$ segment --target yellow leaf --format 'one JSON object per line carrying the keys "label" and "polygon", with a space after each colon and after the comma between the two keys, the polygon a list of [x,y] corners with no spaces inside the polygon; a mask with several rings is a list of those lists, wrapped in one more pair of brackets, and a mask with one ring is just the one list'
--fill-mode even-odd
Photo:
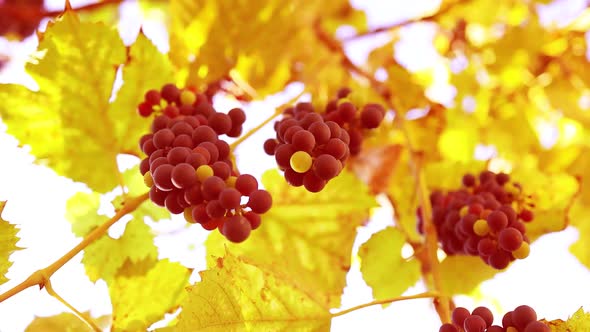
{"label": "yellow leaf", "polygon": [[[208,256],[222,256],[227,246],[233,253],[257,263],[282,266],[286,274],[294,276],[303,289],[309,290],[317,301],[328,307],[338,307],[343,289],[346,283],[346,274],[350,267],[352,246],[356,235],[356,230],[368,217],[369,208],[376,206],[374,198],[368,194],[366,186],[351,174],[344,172],[330,182],[322,192],[315,194],[300,188],[290,187],[276,170],[265,172],[262,178],[263,185],[271,194],[274,200],[272,209],[262,216],[262,223],[259,229],[255,230],[245,243],[235,244],[228,243],[218,232],[212,233],[206,241]],[[216,262],[210,259],[209,266],[213,266]]]}
{"label": "yellow leaf", "polygon": [[84,251],[84,255],[82,262],[90,279],[95,282],[99,279],[103,279],[108,282],[116,276],[119,270],[128,259],[131,262],[138,262],[145,259],[156,259],[158,254],[157,249],[153,242],[154,235],[152,233],[150,228],[140,219],[132,219],[126,226],[124,234],[118,239],[114,239],[106,235],[87,247]]}
{"label": "yellow leaf", "polygon": [[[337,1],[312,3],[299,1],[255,1],[245,2],[238,0],[207,1],[201,0],[172,0],[170,8],[171,15],[176,18],[172,22],[171,28],[170,57],[178,67],[187,67],[187,84],[199,86],[226,78],[232,70],[257,91],[260,96],[280,90],[288,81],[294,81],[293,74],[304,60],[319,58],[325,64],[325,58],[331,56],[318,41],[313,30],[314,20],[320,15],[330,31],[334,30],[334,23],[342,20],[359,27],[364,26],[363,13],[351,7],[348,1]],[[309,69],[310,62],[305,61],[305,70]],[[318,75],[309,79],[318,81]]]}
{"label": "yellow leaf", "polygon": [[547,86],[544,90],[552,106],[558,111],[562,113],[566,116],[578,122],[587,128],[590,128],[590,115],[588,111],[581,108],[579,103],[582,95],[582,92],[575,87],[568,79],[564,78],[555,79],[549,86]]}
{"label": "yellow leaf", "polygon": [[590,8],[586,8],[585,10],[581,12],[579,16],[569,24],[566,28],[568,30],[584,32],[588,31],[590,28]]}
{"label": "yellow leaf", "polygon": [[524,193],[530,197],[529,199],[535,206],[531,209],[534,213],[534,220],[526,225],[526,234],[532,241],[543,234],[562,230],[566,228],[569,223],[569,214],[571,206],[579,191],[579,183],[574,177],[564,173],[549,174],[541,171],[535,168],[521,167],[514,170],[511,174],[512,181],[518,182],[522,185]]}
{"label": "yellow leaf", "polygon": [[[115,30],[102,24],[81,22],[75,13],[68,11],[56,22],[50,23],[46,31],[40,38],[38,58],[27,65],[27,70],[37,82],[41,91],[52,95],[59,107],[48,108],[43,111],[53,114],[60,128],[61,134],[53,140],[62,141],[48,157],[54,162],[57,171],[75,180],[85,182],[91,187],[99,191],[111,190],[116,184],[116,159],[118,143],[113,134],[112,127],[117,115],[107,113],[115,75],[116,66],[124,62],[126,57],[123,43]],[[30,141],[22,142],[32,145],[37,144],[42,145],[48,142]],[[12,125],[23,126],[18,122]]]}
{"label": "yellow leaf", "polygon": [[100,195],[97,193],[88,193],[78,192],[67,201],[66,208],[66,219],[72,223],[72,231],[75,235],[82,237],[86,235],[95,228],[106,222],[109,219],[103,215],[98,214],[97,210],[98,210],[100,203]]}
{"label": "yellow leaf", "polygon": [[590,212],[587,206],[583,205],[580,201],[573,206],[571,214],[572,222],[578,230],[579,236],[576,242],[571,245],[569,249],[572,254],[583,264],[590,269],[590,251],[588,248],[588,244],[590,240],[590,223],[587,221],[590,220]]}
{"label": "yellow leaf", "polygon": [[12,264],[9,260],[10,255],[15,251],[21,249],[16,246],[16,244],[19,240],[17,236],[18,231],[15,225],[11,224],[7,220],[2,219],[1,215],[3,211],[7,201],[0,201],[0,284],[4,283],[9,280],[4,276]]}
{"label": "yellow leaf", "polygon": [[445,159],[466,162],[471,160],[474,158],[475,148],[477,144],[477,129],[471,126],[463,126],[465,127],[448,128],[441,134],[438,146],[442,155]]}
{"label": "yellow leaf", "polygon": [[228,251],[224,258],[215,258],[216,264],[211,268],[200,273],[202,281],[188,288],[188,296],[182,304],[182,310],[178,319],[178,325],[171,330],[180,332],[205,331],[329,331],[331,322],[331,317],[328,305],[317,301],[313,289],[302,288],[295,275],[285,275],[281,267],[255,264],[233,255]]}
{"label": "yellow leaf", "polygon": [[[401,255],[402,248],[406,242],[404,234],[391,226],[379,232],[372,235],[370,239],[361,246],[359,250],[359,255],[361,259],[361,270],[364,279],[373,291],[373,295],[376,300],[380,300],[400,296],[410,287],[414,285],[421,277],[420,264],[415,258],[405,259]],[[395,276],[395,282],[392,282],[392,276]]]}
{"label": "yellow leaf", "polygon": [[[120,153],[138,154],[137,139],[148,127],[148,121],[136,115],[137,102],[145,92],[145,88],[151,84],[158,84],[171,78],[171,69],[165,57],[161,54],[141,35],[128,54],[116,30],[100,23],[82,22],[75,12],[67,11],[60,18],[48,25],[46,32],[40,35],[38,50],[26,68],[38,85],[38,91],[34,92],[20,86],[10,85],[0,85],[0,97],[4,101],[0,107],[0,115],[8,127],[8,132],[16,137],[20,142],[31,146],[31,151],[38,161],[51,167],[60,174],[85,183],[97,192],[106,192],[118,185],[118,170],[116,157]],[[123,74],[124,83],[114,104],[109,103],[111,96],[117,68],[124,63]]]}
{"label": "yellow leaf", "polygon": [[566,321],[561,320],[561,319],[549,321],[545,321],[550,327],[552,332],[585,332],[590,331],[590,313],[584,312],[583,308],[580,308]]}
{"label": "yellow leaf", "polygon": [[113,307],[113,331],[144,331],[153,323],[163,318],[165,313],[169,313],[175,310],[185,295],[184,289],[188,284],[189,273],[188,269],[177,263],[173,263],[167,260],[160,260],[146,273],[138,276],[134,275],[128,276],[118,275],[109,285],[109,292]]}
{"label": "yellow leaf", "polygon": [[121,152],[139,155],[140,151],[138,144],[140,137],[148,131],[152,119],[138,116],[136,110],[139,103],[143,101],[145,92],[151,89],[158,89],[167,83],[174,83],[174,78],[172,65],[166,56],[160,52],[144,34],[140,32],[134,44],[130,47],[129,54],[130,61],[123,66],[122,73],[123,85],[117,93],[115,101],[109,105],[108,113],[115,117],[116,121],[113,121],[113,129],[120,146]]}
{"label": "yellow leaf", "polygon": [[447,294],[468,294],[472,291],[482,282],[493,277],[499,271],[485,264],[480,257],[460,255],[447,256],[440,264],[440,271],[443,287],[443,291]]}
{"label": "yellow leaf", "polygon": [[[57,315],[45,317],[35,317],[31,323],[26,327],[25,332],[89,332],[93,331],[88,325],[75,315],[69,312],[64,312]],[[82,314],[90,318],[98,326],[104,329],[108,327],[112,318],[106,315],[95,318],[91,317],[89,312],[83,312]]]}

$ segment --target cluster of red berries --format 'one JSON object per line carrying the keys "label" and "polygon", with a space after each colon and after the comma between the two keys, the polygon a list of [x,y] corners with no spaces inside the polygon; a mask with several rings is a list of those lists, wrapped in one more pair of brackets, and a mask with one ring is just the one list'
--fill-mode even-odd
{"label": "cluster of red berries", "polygon": [[337,97],[329,102],[325,108],[324,112],[318,112],[310,102],[301,102],[292,107],[287,108],[283,113],[283,118],[273,124],[277,137],[266,140],[264,144],[264,149],[267,154],[274,155],[279,168],[284,171],[284,177],[289,184],[296,187],[303,186],[310,192],[320,192],[328,182],[341,172],[349,156],[358,154],[361,148],[364,131],[378,127],[385,116],[385,110],[380,104],[367,104],[359,110],[355,105],[346,99],[351,89],[343,88],[338,91]]}
{"label": "cluster of red berries", "polygon": [[173,214],[183,213],[186,220],[191,223],[198,223],[206,230],[218,229],[231,242],[242,242],[260,225],[261,219],[260,215],[268,211],[272,204],[272,198],[267,191],[259,189],[257,180],[253,176],[246,174],[239,175],[233,167],[230,157],[230,146],[219,135],[235,136],[242,132],[242,125],[245,121],[245,113],[239,108],[232,109],[228,114],[217,112],[207,98],[188,89],[180,89],[172,84],[166,84],[160,91],[150,90],[145,95],[144,101],[138,106],[138,112],[145,117],[155,114],[150,133],[140,138],[140,147],[147,157],[140,162],[140,170],[149,189],[150,199],[156,204],[166,208]]}
{"label": "cluster of red berries", "polygon": [[452,313],[452,323],[445,323],[440,327],[439,332],[550,332],[550,328],[544,323],[537,320],[537,315],[534,309],[526,305],[521,305],[504,315],[502,321],[502,326],[498,325],[492,325],[494,320],[492,312],[487,307],[477,307],[470,313],[466,308],[460,307],[455,308]]}
{"label": "cluster of red berries", "polygon": [[[529,254],[529,240],[526,234],[525,224],[533,220],[532,204],[526,202],[520,184],[510,182],[510,176],[504,173],[497,174],[490,171],[482,171],[478,177],[471,174],[467,174],[463,176],[461,189],[444,193],[440,191],[434,191],[430,196],[430,201],[432,205],[432,220],[434,224],[443,250],[449,255],[469,255],[480,256],[484,262],[496,269],[505,269],[514,259],[525,259]],[[418,209],[418,231],[423,234],[423,222],[421,209]]]}

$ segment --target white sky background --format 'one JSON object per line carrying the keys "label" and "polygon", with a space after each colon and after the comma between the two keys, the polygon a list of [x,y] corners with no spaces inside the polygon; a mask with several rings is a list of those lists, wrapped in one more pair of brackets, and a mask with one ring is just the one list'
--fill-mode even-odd
{"label": "white sky background", "polygon": [[[4,292],[26,278],[30,273],[51,263],[80,241],[71,233],[69,222],[64,218],[66,200],[77,191],[86,190],[84,186],[58,176],[50,169],[32,164],[33,158],[28,153],[29,149],[18,148],[16,140],[5,133],[6,126],[0,122],[0,200],[9,200],[3,215],[5,219],[19,225],[21,241],[17,244],[25,249],[17,252],[10,257],[15,263],[6,276],[12,280],[0,287],[0,292]],[[571,227],[562,232],[544,236],[532,245],[530,258],[514,262],[509,269],[481,285],[481,298],[455,297],[456,303],[472,309],[479,304],[489,306],[494,312],[498,323],[503,313],[521,304],[532,305],[541,317],[565,319],[581,306],[590,311],[590,272],[569,253],[568,246],[577,239],[577,231]],[[332,331],[438,331],[440,322],[429,300],[412,300],[393,304],[384,310],[379,307],[367,308],[333,319]],[[52,277],[53,288],[63,297],[81,311],[91,310],[94,316],[108,314],[112,310],[105,282],[91,283],[85,275],[80,253]],[[184,220],[175,217],[172,221],[154,225],[161,258],[168,257],[199,270],[205,269],[203,242],[208,233],[196,227],[186,228]],[[35,315],[53,315],[68,309],[38,288],[31,288],[0,304],[0,332],[21,332]],[[354,5],[366,9],[371,26],[380,26],[419,14],[426,8],[436,7],[438,1],[367,1],[355,0]],[[413,68],[419,68],[431,64],[436,56],[431,47],[432,27],[422,26],[406,29],[403,44],[397,48],[397,59]],[[265,155],[260,147],[265,139],[273,134],[272,127],[268,126],[244,143],[236,153],[241,171],[259,176],[265,169],[274,167],[273,159]],[[141,23],[145,34],[156,42],[162,51],[167,51],[167,37],[160,23],[140,17],[136,3],[129,2],[122,11],[124,26],[119,28],[126,43],[132,43]],[[34,36],[21,45],[0,40],[0,51],[11,56],[14,60],[0,75],[0,82],[28,82],[23,75],[23,66],[28,54],[37,47]],[[359,270],[359,263],[356,259],[347,278],[348,282],[342,301],[342,307],[346,308],[373,300],[371,290],[364,282]],[[375,232],[392,223],[390,210],[384,208],[376,212],[372,222],[366,228],[361,228],[353,252]],[[584,0],[566,0],[558,2],[543,18],[572,16],[584,5]],[[281,104],[281,97],[264,103],[256,103],[256,112],[249,112],[245,130],[252,127],[272,113],[272,107]],[[378,38],[366,38],[350,45],[347,49],[355,61],[362,62],[368,45],[379,43]],[[52,9],[63,8],[62,0],[49,0],[46,5]],[[113,226],[109,234],[113,236],[121,235],[124,224]],[[448,96],[453,90],[442,85],[434,94]],[[220,101],[220,109],[226,110],[236,103],[229,101]],[[406,292],[410,294],[425,291],[420,284]],[[396,282],[395,270],[391,272],[391,282]],[[82,1],[71,1],[74,7],[81,5]],[[267,162],[264,168],[260,168],[260,159]],[[296,94],[297,87],[292,87],[290,95]]]}

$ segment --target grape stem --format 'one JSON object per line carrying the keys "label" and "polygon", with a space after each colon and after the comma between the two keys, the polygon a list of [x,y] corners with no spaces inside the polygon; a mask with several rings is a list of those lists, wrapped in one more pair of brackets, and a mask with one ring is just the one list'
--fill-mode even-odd
{"label": "grape stem", "polygon": [[248,138],[254,134],[274,119],[283,113],[283,106],[291,104],[302,96],[304,92],[302,92],[290,100],[286,103],[276,108],[275,112],[269,117],[255,127],[251,129],[231,144],[230,143],[230,148],[233,152],[236,147]]}
{"label": "grape stem", "polygon": [[[432,278],[432,282],[433,290],[439,294],[434,300],[434,305],[442,323],[450,322],[450,298],[444,294],[438,259],[438,242],[436,230],[432,222],[431,214],[432,208],[430,204],[428,188],[426,182],[423,170],[424,163],[422,153],[414,148],[410,134],[405,125],[404,114],[399,114],[394,118],[402,131],[406,141],[406,146],[410,152],[411,158],[417,190],[424,217],[425,243],[426,254],[416,256],[421,258],[423,275],[425,276],[429,271]],[[386,102],[388,109],[395,109],[392,100],[395,96],[387,85],[377,80],[373,75],[354,64],[344,50],[342,43],[323,30],[321,26],[321,20],[317,20],[314,24],[314,30],[317,38],[321,42],[331,51],[340,55],[341,59],[341,63],[344,68],[363,77],[368,80],[371,86],[382,98]]]}
{"label": "grape stem", "polygon": [[139,196],[126,199],[121,209],[110,219],[100,226],[96,228],[91,232],[77,245],[53,263],[42,269],[35,271],[24,281],[0,295],[0,303],[28,288],[37,285],[41,288],[45,287],[48,283],[51,276],[59,269],[85,248],[96,240],[103,236],[111,226],[127,214],[137,209],[143,202],[149,198],[149,192]]}
{"label": "grape stem", "polygon": [[54,290],[51,284],[50,280],[47,280],[45,284],[45,288],[48,294],[52,296],[72,311],[76,316],[90,327],[96,332],[100,332],[103,330],[99,327],[98,327],[90,317],[88,317],[79,311],[65,300]]}
{"label": "grape stem", "polygon": [[440,17],[448,12],[457,5],[468,1],[466,0],[458,0],[458,1],[450,3],[433,14],[421,17],[409,19],[394,23],[384,26],[361,32],[351,36],[345,37],[341,39],[344,42],[352,41],[357,39],[366,37],[381,33],[387,32],[410,24],[421,22],[429,22],[434,21]]}
{"label": "grape stem", "polygon": [[439,294],[436,292],[426,292],[408,296],[401,296],[387,299],[379,300],[374,301],[355,306],[332,314],[332,317],[336,317],[341,316],[360,309],[375,305],[380,305],[407,300],[424,298],[428,298],[437,297]]}

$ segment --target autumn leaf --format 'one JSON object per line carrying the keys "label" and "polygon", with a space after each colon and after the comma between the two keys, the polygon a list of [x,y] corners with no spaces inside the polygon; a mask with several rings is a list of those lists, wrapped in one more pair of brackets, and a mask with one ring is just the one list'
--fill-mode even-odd
{"label": "autumn leaf", "polygon": [[[25,332],[89,332],[94,331],[88,325],[74,314],[68,312],[64,312],[53,316],[41,317],[35,317],[31,323],[26,327]],[[89,312],[83,312],[82,314],[90,318],[98,326],[102,328],[107,328],[110,324],[111,319],[110,315],[101,316],[96,318],[92,317]]]}
{"label": "autumn leaf", "polygon": [[[143,95],[148,84],[157,84],[170,78],[170,66],[164,56],[140,34],[137,44],[131,47],[128,61],[125,47],[116,30],[99,23],[82,22],[75,12],[67,11],[60,18],[49,24],[46,31],[40,35],[38,51],[27,65],[27,70],[40,88],[35,92],[16,85],[0,85],[0,96],[4,102],[0,107],[0,115],[8,127],[8,133],[14,135],[20,142],[31,146],[31,152],[40,163],[45,163],[60,174],[85,183],[98,192],[105,192],[118,185],[118,169],[116,157],[120,153],[138,154],[137,140],[140,134],[148,129],[148,120],[136,116],[136,103]],[[125,63],[123,70],[123,86],[114,104],[110,104],[117,67]],[[158,73],[154,79],[146,80],[144,75]]]}
{"label": "autumn leaf", "polygon": [[[354,21],[347,21],[348,24],[354,24],[360,28],[365,24],[364,15],[350,6],[349,1],[335,1],[328,3],[308,3],[297,1],[291,1],[287,4],[282,1],[251,1],[246,4],[237,0],[208,1],[172,0],[170,6],[170,13],[176,19],[171,22],[170,57],[177,67],[186,68],[187,84],[199,86],[225,78],[232,72],[257,90],[261,96],[276,91],[276,87],[283,87],[291,78],[293,62],[318,56],[318,51],[313,49],[322,47],[316,40],[312,29],[314,21],[319,15],[332,26],[335,21],[355,17]],[[324,51],[323,55],[331,56]],[[320,61],[326,58],[322,56]]]}
{"label": "autumn leaf", "polygon": [[552,332],[569,332],[576,331],[583,332],[590,331],[590,313],[584,312],[583,308],[579,308],[573,315],[569,317],[567,321],[564,321],[560,319],[556,320],[548,321],[543,321],[550,326]]}
{"label": "autumn leaf", "polygon": [[271,194],[274,200],[272,209],[263,215],[261,227],[251,234],[247,242],[238,244],[230,244],[217,232],[212,233],[206,241],[207,252],[209,259],[208,266],[213,266],[216,262],[210,258],[223,256],[226,246],[233,254],[258,264],[282,266],[286,274],[297,276],[297,282],[302,289],[306,289],[313,294],[314,299],[327,307],[338,307],[343,289],[346,283],[346,274],[350,267],[352,246],[356,235],[356,230],[368,217],[369,208],[376,206],[374,198],[367,193],[367,188],[351,174],[344,172],[329,182],[322,192],[316,194],[308,192],[304,189],[289,186],[276,170],[265,172],[262,178],[263,185]]}
{"label": "autumn leaf", "polygon": [[460,255],[447,256],[439,265],[442,287],[446,294],[469,294],[483,281],[491,278],[500,271],[495,269],[484,263],[480,257]]}
{"label": "autumn leaf", "polygon": [[170,313],[175,310],[185,295],[184,289],[188,284],[189,273],[188,269],[179,264],[164,260],[160,260],[146,273],[142,272],[138,275],[134,275],[132,271],[127,270],[124,274],[119,275],[109,283],[109,292],[113,307],[113,331],[136,331],[145,330],[153,323],[163,318],[165,313]]}
{"label": "autumn leaf", "polygon": [[558,231],[565,229],[570,222],[569,217],[570,210],[579,192],[580,186],[577,180],[572,176],[565,173],[561,173],[551,174],[546,172],[542,172],[535,168],[524,167],[520,168],[516,168],[511,174],[512,181],[522,184],[524,194],[530,197],[528,200],[534,204],[533,212],[535,216],[533,221],[526,225],[527,233],[528,237],[533,240],[546,233]]}
{"label": "autumn leaf", "polygon": [[90,279],[95,282],[99,279],[110,280],[116,275],[120,267],[122,267],[126,260],[133,262],[148,258],[153,259],[157,258],[158,253],[153,241],[154,236],[150,228],[142,220],[132,219],[126,226],[125,232],[120,238],[114,239],[108,236],[104,236],[86,248],[82,262]]}
{"label": "autumn leaf", "polygon": [[406,259],[402,257],[402,248],[406,242],[406,238],[402,232],[392,227],[389,227],[381,231],[372,235],[370,239],[361,246],[359,250],[359,255],[361,259],[361,270],[364,279],[373,291],[373,297],[377,300],[381,300],[396,297],[402,295],[407,289],[415,284],[421,278],[420,263],[414,258]]}
{"label": "autumn leaf", "polygon": [[185,300],[181,305],[182,309],[176,326],[169,331],[189,332],[197,330],[216,331],[326,331],[330,329],[331,317],[327,304],[317,301],[312,289],[302,288],[297,280],[298,276],[285,274],[280,266],[259,265],[233,255],[229,250],[223,258],[214,258],[215,263],[210,269],[200,272],[201,281],[188,288],[188,293]]}
{"label": "autumn leaf", "polygon": [[100,203],[100,194],[96,193],[90,193],[78,192],[68,199],[66,206],[66,219],[72,223],[72,231],[76,236],[83,237],[87,235],[91,231],[105,222],[108,218],[97,213]]}
{"label": "autumn leaf", "polygon": [[2,219],[1,215],[6,205],[6,201],[0,201],[0,285],[4,283],[9,280],[4,276],[12,264],[9,260],[10,255],[15,251],[21,249],[15,245],[19,240],[17,235],[18,231],[15,225],[11,224],[7,220]]}
{"label": "autumn leaf", "polygon": [[117,136],[117,141],[121,144],[120,151],[137,155],[141,154],[138,144],[140,137],[148,131],[152,119],[138,116],[136,110],[138,104],[143,101],[145,92],[151,89],[160,89],[163,85],[174,82],[173,68],[167,57],[161,53],[157,49],[141,30],[135,42],[129,49],[129,61],[123,66],[122,73],[123,85],[116,95],[115,101],[109,105],[108,114],[117,114],[116,121],[113,121],[114,132]]}

